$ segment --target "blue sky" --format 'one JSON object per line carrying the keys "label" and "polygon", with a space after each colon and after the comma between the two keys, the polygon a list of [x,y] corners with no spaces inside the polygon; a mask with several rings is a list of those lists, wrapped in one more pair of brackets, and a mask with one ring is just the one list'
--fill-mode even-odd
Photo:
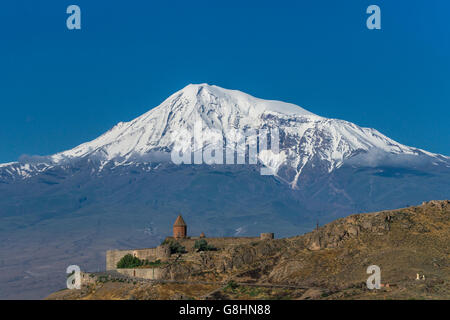
{"label": "blue sky", "polygon": [[[450,155],[450,135],[448,127],[450,116],[450,25],[448,21],[449,1],[383,1],[377,0],[317,1],[237,1],[233,0],[135,1],[26,1],[16,0],[2,3],[0,11],[0,162],[16,161],[21,155],[45,155],[68,149],[95,138],[120,121],[128,121],[156,106],[169,95],[190,83],[209,83],[232,89],[238,89],[260,98],[275,99],[297,104],[319,115],[347,120],[362,126],[373,127],[397,141],[434,152]],[[71,4],[80,5],[82,13],[82,30],[70,32],[66,27],[66,7]],[[371,4],[379,5],[382,12],[382,30],[369,31],[366,27],[366,8]]]}

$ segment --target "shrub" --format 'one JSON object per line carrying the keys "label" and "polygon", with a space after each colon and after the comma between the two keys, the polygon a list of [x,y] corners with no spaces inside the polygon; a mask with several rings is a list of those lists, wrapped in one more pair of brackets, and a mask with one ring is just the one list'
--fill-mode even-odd
{"label": "shrub", "polygon": [[133,268],[138,267],[143,265],[143,261],[136,257],[130,254],[128,254],[121,258],[117,264],[117,268]]}
{"label": "shrub", "polygon": [[252,288],[251,290],[250,288],[249,295],[252,297],[254,297],[260,294],[262,292],[257,288]]}
{"label": "shrub", "polygon": [[168,240],[166,239],[160,244],[164,245],[168,244],[169,245],[171,254],[181,253],[185,253],[187,252],[184,246],[182,246],[179,242],[172,240]]}
{"label": "shrub", "polygon": [[178,242],[172,239],[166,239],[160,244],[163,245],[169,245],[171,254],[178,253],[185,253],[187,252],[184,246],[183,246]]}
{"label": "shrub", "polygon": [[146,261],[145,265],[147,266],[154,267],[158,267],[162,265],[162,263],[158,258],[158,260],[150,262],[148,261]]}
{"label": "shrub", "polygon": [[214,246],[208,245],[207,241],[203,239],[199,240],[197,240],[194,245],[194,250],[195,248],[198,252],[203,251],[212,251],[217,250]]}
{"label": "shrub", "polygon": [[236,281],[230,280],[227,284],[225,288],[225,290],[229,289],[233,291],[240,286],[235,282]]}

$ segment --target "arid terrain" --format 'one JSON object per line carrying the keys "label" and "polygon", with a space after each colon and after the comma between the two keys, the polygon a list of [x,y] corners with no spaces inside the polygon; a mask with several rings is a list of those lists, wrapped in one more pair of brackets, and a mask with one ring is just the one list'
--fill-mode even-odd
{"label": "arid terrain", "polygon": [[[373,213],[352,215],[335,221],[304,235],[289,238],[242,243],[224,246],[215,251],[198,252],[191,250],[178,256],[165,266],[165,280],[156,281],[128,278],[110,273],[92,274],[95,281],[79,290],[61,290],[50,295],[47,299],[450,299],[450,200],[427,202],[419,206]],[[369,275],[366,271],[369,265],[378,265],[381,270],[381,290],[369,290],[365,284]],[[421,280],[415,279],[418,273]]]}

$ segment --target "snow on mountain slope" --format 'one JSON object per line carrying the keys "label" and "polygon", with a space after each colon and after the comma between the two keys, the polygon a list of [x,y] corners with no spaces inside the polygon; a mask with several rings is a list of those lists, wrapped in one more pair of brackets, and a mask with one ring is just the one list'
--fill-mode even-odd
{"label": "snow on mountain slope", "polygon": [[224,131],[233,128],[259,128],[262,123],[261,114],[276,114],[285,116],[320,118],[301,108],[291,104],[275,101],[268,101],[255,98],[242,92],[223,89],[215,86],[201,85],[189,85],[165,100],[162,104],[130,122],[118,124],[109,131],[97,139],[79,146],[71,150],[54,155],[51,160],[58,161],[66,158],[81,157],[91,154],[101,154],[107,161],[119,157],[129,158],[137,154],[143,155],[153,150],[169,150],[173,143],[172,133],[184,130],[193,130],[195,121],[199,119],[203,121],[206,130],[215,128]]}
{"label": "snow on mountain slope", "polygon": [[292,186],[296,185],[305,167],[319,167],[328,173],[339,167],[348,159],[358,160],[354,164],[367,165],[378,159],[386,159],[386,155],[406,155],[412,157],[427,157],[438,163],[443,163],[448,166],[450,158],[403,145],[385,136],[374,129],[360,127],[347,121],[323,118],[295,105],[278,101],[262,100],[236,90],[229,90],[205,84],[193,85],[191,84],[167,98],[162,104],[130,122],[120,122],[110,130],[95,140],[85,143],[70,150],[55,154],[35,163],[13,163],[0,165],[0,177],[7,175],[15,175],[26,178],[36,173],[44,171],[48,168],[64,164],[71,160],[92,157],[101,161],[100,171],[105,164],[113,162],[115,166],[152,160],[158,154],[171,152],[175,141],[173,137],[182,132],[193,132],[195,122],[201,119],[205,145],[214,143],[214,132],[221,132],[224,136],[232,129],[249,129],[278,128],[280,132],[280,155],[269,151],[262,152],[259,156],[260,161],[277,172],[284,166],[294,171],[285,177]]}

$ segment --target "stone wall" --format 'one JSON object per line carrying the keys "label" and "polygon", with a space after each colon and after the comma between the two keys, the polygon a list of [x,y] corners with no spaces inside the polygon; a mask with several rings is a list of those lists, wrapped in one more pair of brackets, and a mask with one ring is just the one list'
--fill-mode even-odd
{"label": "stone wall", "polygon": [[[141,279],[150,280],[158,280],[162,278],[163,273],[161,268],[137,268],[135,269],[115,269],[116,272],[123,275],[127,277],[134,278],[137,280]],[[80,276],[81,280],[81,286],[85,287],[95,283],[99,281],[111,280],[117,278],[117,275],[111,274],[101,274],[81,272]]]}
{"label": "stone wall", "polygon": [[142,260],[146,259],[150,261],[157,259],[157,253],[156,248],[148,248],[146,249],[121,250],[108,250],[106,253],[106,270],[114,270],[117,268],[117,264],[121,258],[128,254],[133,255]]}
{"label": "stone wall", "polygon": [[[207,240],[207,243],[219,249],[226,247],[230,245],[237,245],[249,243],[257,241],[260,241],[260,237],[216,237],[208,238],[206,237],[201,239]],[[199,240],[199,237],[189,237],[185,239],[175,239],[172,237],[167,237],[165,241],[176,241],[186,248],[187,251],[193,251],[194,249],[195,241]]]}
{"label": "stone wall", "polygon": [[164,261],[170,258],[170,249],[168,245],[162,245],[155,248],[138,249],[126,250],[108,250],[106,253],[106,270],[114,270],[117,268],[117,264],[121,258],[128,254],[130,254],[142,260],[147,260],[151,261],[160,260]]}
{"label": "stone wall", "polygon": [[162,273],[160,268],[137,268],[135,269],[116,269],[116,271],[120,273],[129,277],[132,277],[140,279],[147,279],[156,280],[161,279],[161,277]]}
{"label": "stone wall", "polygon": [[270,240],[274,239],[274,233],[261,233],[260,235],[260,239],[263,240]]}
{"label": "stone wall", "polygon": [[[159,259],[163,261],[170,258],[170,250],[168,245],[162,245],[155,248],[125,250],[108,250],[106,253],[106,270],[116,270],[117,264],[121,258],[128,254],[133,255],[142,260],[154,261]],[[214,237],[212,238],[202,238],[205,240],[211,245],[219,249],[233,245],[239,245],[246,244],[257,241],[261,241],[262,237]],[[194,251],[195,241],[199,240],[199,237],[190,237],[183,239],[178,239],[176,240],[172,237],[167,237],[165,241],[176,241],[186,248],[188,252]],[[267,234],[267,238],[273,237],[273,234]]]}

